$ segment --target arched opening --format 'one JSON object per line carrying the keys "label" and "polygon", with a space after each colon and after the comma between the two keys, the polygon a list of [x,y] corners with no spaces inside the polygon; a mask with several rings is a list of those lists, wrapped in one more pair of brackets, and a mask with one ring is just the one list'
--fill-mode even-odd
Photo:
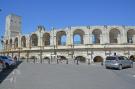
{"label": "arched opening", "polygon": [[120,34],[120,31],[117,29],[112,29],[112,31],[111,29],[109,33],[110,43],[118,43],[118,38]]}
{"label": "arched opening", "polygon": [[22,47],[26,47],[26,37],[24,36],[22,36],[21,41],[21,45]]}
{"label": "arched opening", "polygon": [[21,56],[20,59],[22,60],[27,59],[23,56]]}
{"label": "arched opening", "polygon": [[100,29],[95,29],[95,31],[94,29],[92,33],[93,35],[93,43],[96,44],[100,44],[100,36],[102,33]]}
{"label": "arched opening", "polygon": [[81,63],[85,63],[86,62],[86,58],[82,56],[79,56],[75,57],[75,60],[77,60],[81,62]]}
{"label": "arched opening", "polygon": [[30,46],[34,47],[32,46],[38,46],[38,36],[36,34],[32,34],[30,40]]}
{"label": "arched opening", "polygon": [[66,45],[66,32],[64,31],[59,31],[58,33],[57,31],[56,38],[57,45]]}
{"label": "arched opening", "polygon": [[43,36],[43,45],[45,46],[49,46],[50,44],[50,34],[48,33],[44,33]]}
{"label": "arched opening", "polygon": [[60,58],[60,60],[66,60],[68,59],[64,56],[59,56]]}
{"label": "arched opening", "polygon": [[37,57],[35,56],[31,56],[30,59],[37,59]]}
{"label": "arched opening", "polygon": [[79,29],[78,29],[74,31],[73,34],[73,44],[84,44],[84,42],[83,38],[84,34],[85,34],[83,30]]}
{"label": "arched opening", "polygon": [[135,34],[135,30],[131,29],[127,31],[127,42],[130,43],[135,43],[133,41],[133,37]]}
{"label": "arched opening", "polygon": [[96,62],[103,62],[103,58],[101,56],[97,56],[95,57],[94,57],[93,61]]}
{"label": "arched opening", "polygon": [[131,55],[130,58],[130,60],[135,61],[135,55]]}
{"label": "arched opening", "polygon": [[14,43],[15,46],[13,47],[18,48],[18,38],[16,36]]}
{"label": "arched opening", "polygon": [[45,60],[49,60],[51,58],[47,57],[42,58]]}
{"label": "arched opening", "polygon": [[48,62],[50,64],[51,61],[49,57],[45,56],[43,59],[43,62]]}
{"label": "arched opening", "polygon": [[10,48],[12,48],[12,39],[10,39]]}

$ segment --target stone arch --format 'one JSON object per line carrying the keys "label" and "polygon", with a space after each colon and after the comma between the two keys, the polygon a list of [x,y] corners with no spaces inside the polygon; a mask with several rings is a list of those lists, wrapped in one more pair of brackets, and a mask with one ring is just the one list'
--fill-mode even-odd
{"label": "stone arch", "polygon": [[111,29],[109,33],[110,43],[118,43],[118,38],[120,34],[120,33],[119,29]]}
{"label": "stone arch", "polygon": [[60,56],[60,60],[66,60],[68,59],[64,56]]}
{"label": "stone arch", "polygon": [[95,56],[93,60],[95,62],[103,62],[103,58],[100,56]]}
{"label": "stone arch", "polygon": [[82,63],[85,63],[86,62],[86,58],[83,56],[77,56],[76,55],[75,60],[77,60]]}
{"label": "stone arch", "polygon": [[51,59],[50,58],[46,56],[42,59],[47,60]]}
{"label": "stone arch", "polygon": [[22,60],[27,59],[23,56],[21,56],[20,59]]}
{"label": "stone arch", "polygon": [[135,34],[135,30],[131,29],[127,31],[127,42],[130,43],[135,43],[133,41],[133,37]]}
{"label": "stone arch", "polygon": [[43,58],[43,62],[48,62],[50,65],[51,59],[51,58],[47,56],[44,56]]}
{"label": "stone arch", "polygon": [[14,47],[17,48],[18,48],[18,38],[16,36],[14,43]]}
{"label": "stone arch", "polygon": [[22,47],[26,47],[26,38],[27,37],[23,36],[21,38],[21,45]]}
{"label": "stone arch", "polygon": [[9,45],[10,43],[10,48],[12,48],[12,39],[10,39]]}
{"label": "stone arch", "polygon": [[93,37],[93,43],[98,44],[100,44],[101,40],[100,41],[100,36],[102,33],[103,32],[99,29],[95,29],[92,31]]}
{"label": "stone arch", "polygon": [[84,31],[80,29],[76,29],[73,33],[73,44],[84,44],[84,36],[85,32]]}
{"label": "stone arch", "polygon": [[[58,31],[56,34],[56,41],[57,45],[66,45],[66,32],[64,31]],[[63,36],[65,39],[62,39]]]}
{"label": "stone arch", "polygon": [[48,33],[44,33],[43,36],[43,46],[49,46],[50,44],[50,34]]}
{"label": "stone arch", "polygon": [[30,38],[30,46],[34,47],[32,46],[38,46],[38,38],[37,34],[32,34]]}
{"label": "stone arch", "polygon": [[37,59],[37,57],[35,56],[31,56],[30,59]]}

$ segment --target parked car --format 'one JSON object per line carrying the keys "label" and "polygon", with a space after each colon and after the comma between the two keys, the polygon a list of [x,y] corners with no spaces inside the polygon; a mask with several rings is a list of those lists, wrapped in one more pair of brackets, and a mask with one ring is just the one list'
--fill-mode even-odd
{"label": "parked car", "polygon": [[6,56],[0,56],[0,60],[3,61],[4,64],[4,68],[8,68],[15,67],[16,66],[16,62],[10,58]]}
{"label": "parked car", "polygon": [[133,61],[129,60],[127,57],[123,56],[109,56],[107,57],[106,58],[105,63],[105,67],[108,68],[116,68],[120,70],[124,68],[128,67],[132,68],[133,66]]}
{"label": "parked car", "polygon": [[0,73],[4,68],[4,63],[1,59],[0,62]]}

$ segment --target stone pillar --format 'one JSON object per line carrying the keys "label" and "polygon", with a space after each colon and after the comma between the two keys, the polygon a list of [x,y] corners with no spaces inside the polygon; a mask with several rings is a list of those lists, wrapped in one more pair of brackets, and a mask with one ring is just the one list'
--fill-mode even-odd
{"label": "stone pillar", "polygon": [[117,40],[118,44],[121,44],[121,34],[118,34]]}
{"label": "stone pillar", "polygon": [[93,35],[91,34],[89,34],[89,43],[92,44],[93,44]]}
{"label": "stone pillar", "polygon": [[30,36],[28,37],[26,37],[26,47],[29,48],[30,46]]}
{"label": "stone pillar", "polygon": [[42,34],[43,33],[39,32],[38,37],[38,46],[43,46],[42,39],[43,39]]}
{"label": "stone pillar", "polygon": [[104,29],[105,31],[103,35],[103,39],[105,44],[108,43],[110,43],[109,32],[110,31],[106,28]]}
{"label": "stone pillar", "polygon": [[18,39],[18,46],[19,48],[22,47],[21,42],[21,36],[19,36]]}
{"label": "stone pillar", "polygon": [[67,32],[67,36],[66,45],[71,45],[71,41],[72,37],[71,39],[71,33],[69,29]]}
{"label": "stone pillar", "polygon": [[100,35],[100,44],[103,44],[104,43],[103,36],[104,35]]}
{"label": "stone pillar", "polygon": [[82,40],[84,40],[84,44],[89,44],[90,42],[89,38],[90,39],[89,33],[89,29],[85,29],[84,39]]}
{"label": "stone pillar", "polygon": [[54,30],[51,30],[50,37],[50,45],[53,46],[55,45],[56,47],[56,30],[52,29]]}
{"label": "stone pillar", "polygon": [[42,45],[41,44],[41,36],[39,35],[41,35],[40,31],[37,35],[38,37],[38,46]]}
{"label": "stone pillar", "polygon": [[73,45],[73,32],[71,31],[71,27],[67,32],[67,45]]}
{"label": "stone pillar", "polygon": [[132,39],[134,44],[135,42],[135,35],[134,34]]}
{"label": "stone pillar", "polygon": [[121,43],[128,43],[127,40],[127,32],[124,26],[121,30],[120,28],[121,32]]}

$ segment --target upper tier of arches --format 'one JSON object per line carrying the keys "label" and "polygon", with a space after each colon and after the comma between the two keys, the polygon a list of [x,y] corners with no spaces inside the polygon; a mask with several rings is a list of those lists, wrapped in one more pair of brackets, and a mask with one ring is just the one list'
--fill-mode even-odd
{"label": "upper tier of arches", "polygon": [[47,32],[44,30],[38,30],[29,35],[19,35],[19,36],[8,39],[5,40],[5,47],[15,48],[22,47],[29,47],[46,46],[50,46],[55,45],[60,46],[73,45],[77,45],[94,44],[134,44],[135,42],[135,28],[116,27],[107,27],[109,28],[103,27],[81,27],[78,27],[74,28],[68,28],[68,30],[53,30],[49,32]]}

